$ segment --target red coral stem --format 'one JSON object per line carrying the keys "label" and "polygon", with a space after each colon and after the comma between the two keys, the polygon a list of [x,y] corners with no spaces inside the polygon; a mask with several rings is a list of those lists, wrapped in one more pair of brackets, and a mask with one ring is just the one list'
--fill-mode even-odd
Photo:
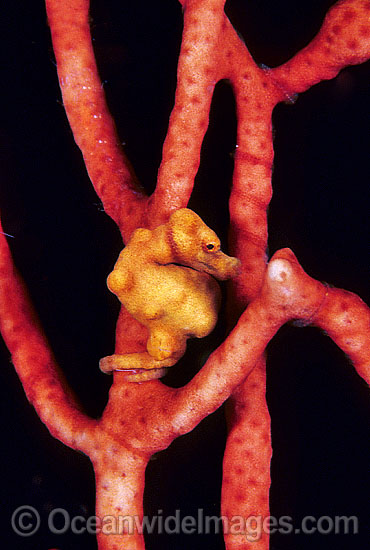
{"label": "red coral stem", "polygon": [[289,61],[271,72],[275,82],[290,94],[298,93],[306,90],[318,82],[333,78],[346,66],[364,63],[370,56],[370,3],[366,0],[342,0],[334,5],[326,16],[320,31],[307,47],[300,51]]}
{"label": "red coral stem", "polygon": [[96,191],[103,203],[105,210],[119,226],[125,238],[138,226],[145,203],[145,195],[139,185],[133,170],[120,145],[114,123],[107,107],[102,84],[99,78],[90,36],[89,17],[89,0],[46,0],[47,11],[52,37],[63,101],[76,143],[81,149],[88,172]]}
{"label": "red coral stem", "polygon": [[68,388],[62,373],[56,364],[34,310],[30,303],[24,284],[13,266],[11,255],[4,234],[0,232],[0,329],[5,342],[11,354],[14,365],[20,378],[28,399],[37,411],[41,419],[45,423],[52,435],[71,447],[87,452],[92,442],[92,434],[95,426],[95,422],[82,413],[79,406]]}

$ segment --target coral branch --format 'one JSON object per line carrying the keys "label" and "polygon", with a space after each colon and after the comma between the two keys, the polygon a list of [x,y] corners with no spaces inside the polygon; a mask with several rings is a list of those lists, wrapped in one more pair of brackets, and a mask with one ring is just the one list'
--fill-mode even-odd
{"label": "coral branch", "polygon": [[[345,65],[359,63],[369,58],[369,2],[341,2],[329,12],[322,30],[309,46],[283,67],[272,71],[258,69],[244,44],[240,41],[229,22],[225,22],[224,37],[224,51],[229,60],[229,77],[234,90],[237,108],[238,128],[233,184],[230,200],[230,241],[232,253],[242,261],[243,270],[239,278],[233,281],[230,296],[234,309],[252,300],[259,291],[266,265],[267,231],[267,209],[272,195],[271,182],[273,155],[271,117],[273,108],[278,102],[289,99],[296,93],[323,79],[333,78]],[[255,506],[266,512],[266,501],[268,497],[269,479],[265,479],[262,491],[265,502],[263,506],[254,493],[244,494],[244,501],[240,499],[237,507],[233,491],[226,484],[223,491],[223,510],[229,515],[232,508],[235,512],[242,507],[252,512]],[[230,406],[233,410],[234,425],[238,427],[238,441],[248,440],[250,426],[254,422],[252,408],[237,407],[237,401],[232,400]],[[240,454],[234,438],[230,436],[227,442],[224,463],[225,478],[230,480],[230,471],[241,470]],[[268,415],[261,414],[260,427],[260,436],[264,437],[269,429]],[[237,548],[241,542],[237,537],[227,536],[225,541],[228,548]],[[251,393],[250,376],[238,393],[246,398]],[[261,452],[258,459],[258,468],[266,469],[270,458]],[[268,548],[268,541],[265,534],[257,544],[262,548]],[[361,40],[353,39],[357,34]],[[311,72],[307,71],[307,66],[311,67]],[[293,87],[288,77],[295,83]]]}
{"label": "coral branch", "polygon": [[0,325],[3,338],[12,356],[12,360],[20,378],[28,399],[35,409],[53,436],[72,448],[87,451],[90,447],[95,422],[82,413],[78,405],[67,386],[63,376],[56,364],[42,331],[35,312],[30,304],[28,296],[20,277],[13,266],[13,261],[4,234],[0,232]]}
{"label": "coral branch", "polygon": [[347,291],[338,289],[328,289],[326,298],[324,304],[315,317],[313,323],[323,329],[351,360],[359,375],[370,385],[370,310],[364,302],[357,296]]}
{"label": "coral branch", "polygon": [[214,87],[223,74],[219,58],[215,53],[220,50],[224,17],[223,2],[216,0],[190,0],[184,3],[184,27],[182,43],[178,66],[178,78],[175,101],[163,150],[163,159],[159,169],[157,186],[152,198],[151,223],[157,225],[165,221],[173,210],[186,206],[190,197],[200,161],[200,152],[203,139],[208,126],[209,113]]}
{"label": "coral branch", "polygon": [[[230,245],[233,252],[242,262],[242,274],[233,282],[229,297],[229,309],[233,316],[257,296],[260,290],[266,270],[267,226],[267,210],[272,194],[271,182],[273,155],[271,117],[273,108],[279,101],[286,99],[281,89],[277,88],[267,72],[257,67],[249,52],[234,30],[229,21],[224,22],[224,46],[222,52],[228,67],[228,76],[234,91],[237,110],[237,142],[232,189],[229,202],[230,218]],[[270,460],[271,452],[270,420],[265,397],[266,369],[264,356],[257,360],[258,366],[238,388],[227,405],[232,420],[226,446],[223,467],[224,472],[222,498],[222,513],[229,517],[243,511],[245,517],[257,514],[265,516],[269,515]],[[225,538],[226,548],[232,548],[245,545],[245,537],[228,534]],[[265,533],[257,543],[260,548],[268,548],[268,538]],[[255,472],[259,472],[257,486],[255,480]],[[245,482],[237,486],[242,478]]]}
{"label": "coral branch", "polygon": [[271,115],[276,104],[287,99],[287,95],[275,84],[269,72],[257,66],[245,45],[239,37],[229,21],[224,19],[222,46],[217,53],[222,60],[225,70],[224,77],[230,81],[235,95],[237,114],[237,140],[232,188],[229,202],[230,216],[230,244],[234,254],[242,261],[243,272],[233,285],[233,292],[236,303],[246,304],[257,294],[261,286],[266,266],[267,230],[267,209],[272,196],[271,179],[274,153],[273,149]]}
{"label": "coral branch", "polygon": [[[260,69],[224,14],[224,0],[179,0],[184,9],[184,31],[178,67],[178,83],[155,192],[148,200],[121,148],[98,75],[90,36],[88,0],[46,0],[47,9],[65,108],[76,142],[81,149],[89,175],[106,211],[120,227],[125,243],[136,228],[141,226],[142,247],[147,253],[173,211],[187,206],[199,166],[202,142],[207,129],[213,91],[217,81],[228,78],[234,91],[238,121],[233,184],[230,199],[230,253],[242,260],[242,272],[229,291],[230,326],[241,316],[225,341],[213,352],[200,372],[186,385],[175,390],[154,379],[141,384],[130,383],[123,372],[115,372],[109,401],[98,423],[83,414],[60,373],[12,261],[4,235],[0,235],[0,328],[28,398],[53,435],[68,445],[87,453],[95,466],[98,516],[142,518],[145,469],[151,455],[167,447],[175,438],[191,430],[228,399],[229,433],[225,454],[222,505],[224,515],[268,516],[269,466],[271,455],[270,421],[265,398],[266,375],[264,358],[266,347],[278,329],[289,320],[298,319],[321,327],[351,359],[359,374],[370,384],[370,311],[356,295],[337,289],[331,289],[306,275],[290,249],[279,250],[267,265],[267,209],[272,196],[271,179],[273,156],[271,117],[274,106],[320,81],[335,76],[344,66],[360,63],[370,57],[370,4],[368,0],[341,0],[329,12],[317,37],[292,59],[277,69]],[[126,366],[125,360],[137,360],[140,368],[143,355],[172,353],[171,365],[185,352],[184,335],[198,335],[190,321],[203,321],[195,304],[199,281],[190,292],[189,320],[180,309],[187,297],[179,287],[162,289],[162,300],[167,306],[173,294],[178,300],[172,308],[174,313],[160,330],[150,332],[158,317],[150,291],[163,285],[163,266],[179,273],[181,256],[171,257],[177,243],[166,235],[158,247],[166,262],[156,260],[145,277],[144,264],[139,265],[136,290],[123,268],[115,270],[116,285],[111,286],[134,311],[138,303],[151,322],[137,321],[122,309],[117,326],[116,354],[103,361],[106,370]],[[145,550],[142,533],[136,524],[130,534],[126,526],[119,532],[101,531],[98,536],[99,550]],[[266,550],[269,544],[266,532],[258,540],[230,533],[224,538],[228,549],[252,548]],[[200,264],[183,263],[192,281]],[[182,221],[180,229],[182,245],[190,242]],[[148,374],[131,374],[132,382],[147,380]],[[211,321],[201,335],[206,335],[215,323],[213,306]],[[128,260],[130,269],[137,259],[137,249]],[[206,240],[206,255],[216,243]],[[173,327],[178,317],[179,327]]]}
{"label": "coral branch", "polygon": [[[122,373],[116,371],[108,405],[104,413],[101,427],[127,444],[141,452],[150,453],[164,448],[176,437],[191,430],[206,416],[218,408],[250,373],[263,355],[266,346],[280,326],[289,320],[297,318],[312,319],[321,307],[327,290],[325,286],[311,278],[305,273],[290,250],[280,250],[270,261],[261,293],[249,306],[239,319],[238,323],[222,345],[215,350],[199,373],[186,385],[178,389],[168,388],[156,380],[140,385],[133,385],[124,381]],[[122,432],[122,426],[128,426],[131,436]],[[151,437],[142,435],[144,430],[150,430]],[[132,404],[140,402],[140,413]],[[145,403],[151,403],[150,408],[145,407]]]}
{"label": "coral branch", "polygon": [[303,270],[290,250],[285,249],[276,253],[270,261],[261,292],[241,316],[236,326],[227,338],[210,357],[200,372],[185,386],[178,390],[174,407],[176,411],[174,422],[179,434],[187,432],[197,425],[202,418],[218,408],[250,373],[263,354],[266,346],[281,325],[291,319],[312,318],[318,310],[325,296],[326,287],[308,276]]}
{"label": "coral branch", "polygon": [[336,76],[340,70],[347,66],[361,63],[370,58],[370,2],[366,0],[344,0],[335,4],[326,16],[321,30],[308,46],[295,55],[290,61],[271,71],[271,73],[277,84],[290,94],[298,93],[306,90],[320,81],[330,79]]}
{"label": "coral branch", "polygon": [[[229,518],[238,515],[248,518],[260,516],[264,518],[269,516],[270,461],[272,456],[270,425],[270,417],[266,401],[266,368],[265,361],[262,356],[246,381],[235,390],[228,404],[228,420],[229,432],[224,457],[224,472],[222,488],[222,514]],[[236,534],[230,533],[225,534],[225,540],[226,548],[245,548],[246,541],[253,542],[252,548],[265,550],[268,546],[268,533],[259,533],[250,531]]]}
{"label": "coral branch", "polygon": [[104,433],[101,446],[93,458],[97,489],[96,502],[96,513],[98,518],[104,518],[109,510],[109,522],[99,530],[98,537],[99,550],[114,550],[121,547],[127,550],[144,550],[145,546],[142,529],[143,511],[143,497],[145,478],[145,471],[148,461],[148,457],[120,450],[115,442],[110,442]]}
{"label": "coral branch", "polygon": [[119,143],[114,123],[108,110],[102,85],[99,78],[90,36],[89,19],[89,0],[45,0],[57,64],[60,85],[62,92],[64,105],[75,140],[82,152],[88,173],[108,215],[117,223],[126,238],[138,224],[145,204],[145,196],[137,181],[132,168]]}

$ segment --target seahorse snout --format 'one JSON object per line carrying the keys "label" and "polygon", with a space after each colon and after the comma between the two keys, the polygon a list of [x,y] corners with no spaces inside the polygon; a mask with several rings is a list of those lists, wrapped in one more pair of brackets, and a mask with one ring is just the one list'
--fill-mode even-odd
{"label": "seahorse snout", "polygon": [[207,272],[216,278],[220,280],[226,280],[235,277],[240,273],[241,263],[239,259],[227,255],[221,251],[217,251],[216,253],[207,256],[204,261],[200,262],[204,265],[203,271]]}

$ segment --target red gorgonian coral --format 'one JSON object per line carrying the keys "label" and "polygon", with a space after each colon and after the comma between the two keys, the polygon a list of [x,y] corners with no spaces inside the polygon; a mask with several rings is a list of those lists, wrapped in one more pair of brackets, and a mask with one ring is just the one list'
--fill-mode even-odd
{"label": "red gorgonian coral", "polygon": [[[228,435],[225,452],[221,513],[227,517],[269,516],[270,459],[271,453],[269,413],[266,406],[264,353],[266,346],[279,328],[288,321],[296,319],[322,328],[352,361],[359,375],[369,382],[369,311],[362,301],[352,294],[322,285],[304,273],[290,250],[280,250],[266,263],[267,233],[267,210],[271,197],[271,175],[273,158],[271,116],[276,104],[288,101],[320,81],[333,78],[345,66],[364,62],[370,57],[370,2],[347,0],[337,3],[328,13],[317,37],[289,61],[273,69],[257,66],[225,15],[223,2],[194,0],[183,3],[184,29],[179,62],[175,104],[171,116],[154,194],[147,197],[120,147],[110,115],[105,105],[104,90],[97,75],[89,33],[88,2],[72,0],[66,2],[48,0],[47,8],[64,104],[75,139],[83,154],[87,170],[106,212],[117,224],[125,241],[136,227],[155,227],[166,220],[174,210],[187,206],[199,167],[201,147],[208,125],[208,116],[215,86],[221,80],[229,81],[235,96],[237,124],[233,179],[229,203],[230,226],[228,251],[242,260],[243,272],[227,291],[228,327],[235,326],[223,343],[215,349],[200,371],[185,384],[172,387],[156,381],[139,385],[128,384],[117,371],[102,417],[96,420],[85,414],[72,396],[56,364],[30,305],[22,283],[14,270],[5,239],[1,243],[1,330],[29,400],[53,435],[71,447],[82,451],[90,457],[95,470],[98,516],[142,516],[144,478],[148,460],[180,435],[185,434],[228,399]],[[146,332],[123,311],[117,321],[116,354],[141,351]],[[102,531],[98,533],[99,548],[144,548],[141,533],[108,534]],[[268,549],[268,533],[263,531],[253,544],[244,533],[225,533],[226,548]]]}

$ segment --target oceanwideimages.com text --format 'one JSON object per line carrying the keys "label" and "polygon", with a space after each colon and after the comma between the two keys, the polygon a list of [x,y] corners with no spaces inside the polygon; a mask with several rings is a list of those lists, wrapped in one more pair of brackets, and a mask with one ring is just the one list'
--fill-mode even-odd
{"label": "oceanwideimages.com text", "polygon": [[203,510],[199,509],[196,516],[182,515],[180,510],[176,510],[174,515],[165,516],[160,509],[156,515],[140,517],[133,515],[108,515],[103,517],[93,516],[86,517],[81,515],[71,516],[68,511],[62,508],[57,508],[51,511],[45,518],[41,519],[40,513],[32,506],[24,505],[17,508],[12,514],[11,523],[13,531],[21,537],[30,537],[36,534],[45,522],[49,531],[54,534],[61,535],[70,532],[77,535],[86,533],[94,535],[101,533],[108,535],[143,533],[152,534],[182,535],[203,534],[216,534],[220,533],[243,536],[250,542],[259,540],[263,534],[271,535],[277,533],[284,535],[297,534],[311,535],[315,534],[326,535],[351,535],[359,533],[359,523],[357,516],[326,516],[316,517],[308,515],[303,518],[298,525],[291,516],[284,516],[278,517],[253,515],[246,517],[236,515],[231,517],[205,515]]}

